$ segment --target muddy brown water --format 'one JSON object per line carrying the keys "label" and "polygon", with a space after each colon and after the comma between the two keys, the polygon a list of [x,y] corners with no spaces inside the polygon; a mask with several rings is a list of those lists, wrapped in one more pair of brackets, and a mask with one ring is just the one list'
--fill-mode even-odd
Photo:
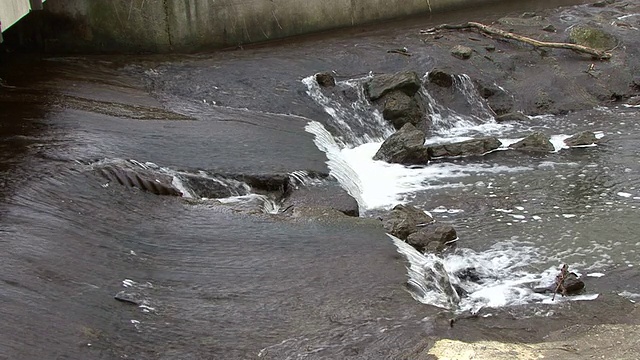
{"label": "muddy brown water", "polygon": [[[592,127],[606,132],[607,142],[594,149],[578,149],[541,158],[495,154],[482,160],[488,164],[523,165],[534,170],[513,174],[475,174],[462,181],[469,186],[415,195],[414,203],[431,209],[441,205],[466,211],[439,218],[454,223],[466,247],[482,252],[498,239],[519,241],[540,249],[539,271],[560,261],[582,263],[608,275],[591,281],[592,291],[608,294],[597,301],[552,307],[542,305],[501,309],[490,320],[474,319],[449,327],[449,314],[415,301],[406,290],[405,262],[375,221],[332,217],[291,220],[269,215],[251,215],[204,202],[188,202],[107,185],[86,165],[98,159],[133,159],[173,168],[235,172],[278,173],[305,170],[327,172],[325,155],[316,148],[304,127],[310,119],[328,123],[328,115],[308,97],[300,80],[320,70],[336,69],[341,78],[406,69],[430,70],[435,60],[422,52],[409,58],[385,53],[397,44],[419,45],[413,33],[432,20],[421,18],[231,51],[185,56],[117,56],[43,57],[3,55],[0,71],[0,200],[0,358],[133,359],[362,358],[419,358],[432,339],[446,336],[465,339],[490,338],[534,341],[570,322],[623,322],[634,305],[616,294],[624,290],[636,294],[637,236],[639,167],[636,140],[639,134],[637,110],[624,108],[592,110],[557,119],[537,119],[527,126],[564,134]],[[547,2],[533,6],[492,8],[486,12],[447,14],[447,20],[489,19],[507,11],[526,11],[570,2]],[[494,209],[521,206],[544,221],[516,222]],[[122,289],[138,293],[145,301],[142,307],[119,302],[112,297]],[[517,127],[511,135],[530,130]]]}

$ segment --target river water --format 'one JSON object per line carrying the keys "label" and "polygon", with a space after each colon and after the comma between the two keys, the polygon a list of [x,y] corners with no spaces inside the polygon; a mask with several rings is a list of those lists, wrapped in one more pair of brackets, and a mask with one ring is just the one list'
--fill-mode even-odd
{"label": "river water", "polygon": [[[473,116],[458,116],[436,106],[428,142],[450,141],[481,135],[497,135],[505,145],[537,129],[552,135],[558,151],[535,156],[500,150],[479,158],[435,162],[426,167],[408,168],[370,160],[390,129],[362,97],[360,84],[371,73],[413,70],[425,75],[436,60],[416,50],[411,58],[385,53],[397,45],[420,46],[415,34],[425,19],[370,29],[361,29],[240,50],[187,56],[143,57],[6,57],[0,72],[0,148],[0,242],[2,249],[0,265],[0,359],[62,358],[206,359],[289,358],[410,358],[423,339],[450,331],[442,311],[491,313],[496,308],[542,317],[568,301],[535,294],[530,288],[552,280],[561,262],[588,278],[584,301],[609,292],[633,300],[640,291],[632,280],[640,263],[636,249],[640,200],[639,111],[632,107],[598,108],[561,116],[540,116],[519,124],[496,124],[460,76],[460,92],[476,105]],[[359,203],[361,218],[283,216],[261,196],[259,211],[245,211],[207,199],[158,196],[109,183],[94,170],[103,164],[123,164],[170,174],[252,174],[331,173]],[[429,211],[437,221],[453,225],[459,233],[458,250],[443,257],[425,256],[384,234],[375,217],[397,203],[409,203]],[[311,76],[319,70],[333,70],[350,99],[320,91]],[[562,149],[562,138],[583,130],[597,131],[602,140],[596,147]],[[462,286],[467,294],[455,306],[434,283]],[[136,306],[114,300],[114,294],[125,290],[141,299]],[[473,282],[458,275],[472,267],[482,278]],[[481,20],[490,15],[480,13],[449,16]],[[436,279],[432,269],[445,269]]]}

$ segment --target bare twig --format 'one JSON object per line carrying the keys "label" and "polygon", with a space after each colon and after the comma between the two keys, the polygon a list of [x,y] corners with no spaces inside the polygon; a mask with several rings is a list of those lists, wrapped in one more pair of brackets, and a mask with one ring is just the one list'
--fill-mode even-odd
{"label": "bare twig", "polygon": [[566,296],[566,290],[564,286],[564,282],[566,277],[568,274],[568,265],[564,264],[560,270],[560,272],[556,277],[556,285],[552,299],[554,302],[556,293],[561,292],[562,296]]}
{"label": "bare twig", "polygon": [[545,47],[548,48],[559,48],[572,50],[591,55],[596,58],[602,60],[606,60],[611,58],[611,53],[606,51],[596,49],[581,45],[561,42],[545,42],[530,38],[476,22],[468,22],[466,23],[457,25],[445,24],[426,30],[421,31],[422,33],[431,34],[435,33],[439,30],[448,29],[468,29],[470,28],[479,30],[481,32],[492,35],[496,35],[504,38],[518,41],[532,45],[537,48]]}

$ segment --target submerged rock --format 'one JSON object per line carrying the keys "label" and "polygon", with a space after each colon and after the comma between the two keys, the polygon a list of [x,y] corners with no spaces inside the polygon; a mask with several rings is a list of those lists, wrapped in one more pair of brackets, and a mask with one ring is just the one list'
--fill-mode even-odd
{"label": "submerged rock", "polygon": [[315,74],[315,79],[319,86],[324,87],[332,87],[336,85],[335,79],[330,72],[323,72]]}
{"label": "submerged rock", "polygon": [[385,217],[383,217],[383,225],[385,230],[392,235],[400,239],[405,240],[412,234],[420,230],[421,227],[432,223],[434,220],[422,210],[412,205],[396,205],[390,213]]}
{"label": "submerged rock", "polygon": [[373,158],[375,160],[382,160],[391,163],[396,163],[409,165],[420,164],[426,164],[429,160],[429,155],[427,149],[424,145],[425,138],[425,134],[421,131],[415,128],[411,123],[407,123],[398,131],[386,139]]}
{"label": "submerged rock", "polygon": [[114,296],[116,300],[127,303],[135,305],[140,305],[144,304],[144,299],[143,295],[137,292],[132,292],[124,290],[119,292]]}
{"label": "submerged rock", "polygon": [[401,129],[406,123],[410,123],[416,127],[423,119],[423,112],[415,96],[409,96],[403,92],[399,91],[394,91],[387,94],[383,97],[384,103],[383,116],[386,120],[390,121],[397,130]]}
{"label": "submerged rock", "polygon": [[495,117],[495,121],[499,123],[508,122],[521,122],[528,121],[529,117],[519,112],[512,112],[501,115],[499,115]]}
{"label": "submerged rock", "polygon": [[172,186],[169,179],[163,179],[164,182],[158,179],[151,174],[146,174],[143,170],[137,171],[130,169],[117,167],[112,165],[108,165],[98,169],[98,171],[102,176],[111,181],[127,187],[136,188],[158,195],[182,196],[181,192]]}
{"label": "submerged rock", "polygon": [[510,145],[509,148],[521,151],[536,152],[551,152],[555,150],[554,146],[550,141],[550,137],[545,134],[541,132],[535,132],[522,140]]}
{"label": "submerged rock", "polygon": [[453,49],[452,47],[451,53],[454,57],[465,60],[470,58],[472,54],[473,50],[471,48],[464,46],[460,45],[456,45]]}
{"label": "submerged rock", "polygon": [[438,157],[469,156],[474,155],[482,155],[498,148],[503,144],[495,137],[484,137],[486,138],[475,139],[454,143],[440,145],[428,146],[427,149],[431,158]]}
{"label": "submerged rock", "polygon": [[224,198],[234,196],[239,196],[248,194],[249,190],[246,184],[233,179],[217,178],[195,175],[181,174],[179,178],[197,197],[213,199]]}
{"label": "submerged rock", "polygon": [[580,45],[589,47],[600,50],[607,50],[615,48],[618,43],[617,39],[612,35],[599,28],[585,25],[579,25],[572,27],[569,33],[569,42]]}
{"label": "submerged rock", "polygon": [[406,71],[393,74],[383,74],[374,76],[371,80],[364,84],[365,93],[366,93],[370,100],[374,101],[380,98],[384,95],[392,91],[399,90],[409,96],[413,96],[419,89],[421,85],[420,77],[413,71]]}
{"label": "submerged rock", "polygon": [[421,252],[440,253],[449,247],[454,245],[457,239],[457,234],[454,228],[448,225],[437,225],[433,224],[428,226],[419,228],[419,230],[411,234],[407,237],[406,242]]}
{"label": "submerged rock", "polygon": [[282,204],[282,209],[291,209],[295,210],[302,207],[311,208],[327,208],[336,210],[346,215],[355,217],[359,216],[359,207],[357,201],[351,196],[336,182],[323,181],[325,182],[316,185],[302,186],[298,186],[288,192],[287,197]]}
{"label": "submerged rock", "polygon": [[583,131],[568,138],[563,141],[566,145],[571,147],[576,146],[592,145],[598,142],[598,140],[593,132],[589,131]]}

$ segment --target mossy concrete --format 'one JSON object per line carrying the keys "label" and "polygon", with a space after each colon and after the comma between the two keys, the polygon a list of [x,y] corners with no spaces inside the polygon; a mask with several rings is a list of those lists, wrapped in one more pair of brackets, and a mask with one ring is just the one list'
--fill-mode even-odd
{"label": "mossy concrete", "polygon": [[46,13],[45,20],[53,25],[48,26],[49,48],[53,50],[104,52],[189,52],[247,44],[332,29],[364,24],[412,15],[433,13],[465,7],[477,6],[498,0],[267,0],[113,0],[48,0],[45,6]]}

